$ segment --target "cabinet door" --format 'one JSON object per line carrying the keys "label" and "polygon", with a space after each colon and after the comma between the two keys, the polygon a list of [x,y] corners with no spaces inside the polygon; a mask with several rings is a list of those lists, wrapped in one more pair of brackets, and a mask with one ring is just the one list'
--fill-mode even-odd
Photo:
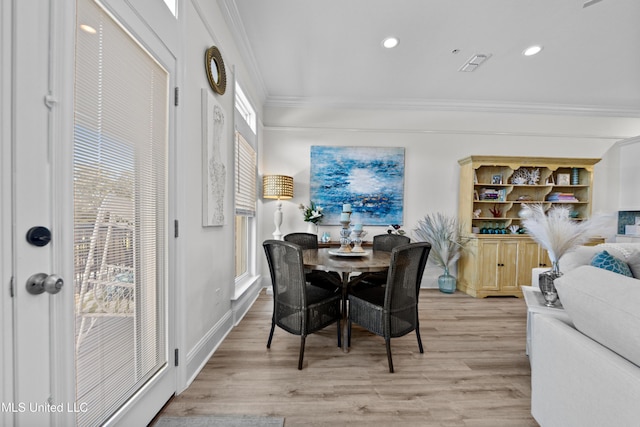
{"label": "cabinet door", "polygon": [[539,246],[539,258],[538,267],[546,267],[550,268],[552,267],[552,263],[549,257],[548,251],[542,247]]}
{"label": "cabinet door", "polygon": [[525,286],[531,285],[531,269],[539,267],[541,253],[539,245],[536,242],[528,240],[530,241],[523,241],[518,243],[518,260],[517,285],[520,286],[527,285]]}
{"label": "cabinet door", "polygon": [[519,242],[515,241],[504,241],[500,243],[498,262],[498,279],[499,289],[502,291],[512,292],[519,289],[517,280],[518,264],[518,248]]}
{"label": "cabinet door", "polygon": [[500,289],[498,280],[499,260],[499,251],[501,244],[501,242],[494,240],[487,240],[481,242],[478,247],[479,259],[479,280],[478,289],[483,290],[496,291]]}

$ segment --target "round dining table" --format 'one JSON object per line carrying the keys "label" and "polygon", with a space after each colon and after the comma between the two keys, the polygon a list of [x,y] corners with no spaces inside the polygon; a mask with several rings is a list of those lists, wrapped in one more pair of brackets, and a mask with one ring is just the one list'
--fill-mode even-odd
{"label": "round dining table", "polygon": [[317,249],[308,249],[303,251],[303,259],[304,267],[308,269],[315,270],[333,271],[341,274],[342,280],[342,315],[343,333],[342,346],[344,352],[348,352],[348,344],[347,335],[348,331],[347,316],[347,301],[348,289],[350,285],[358,281],[358,277],[351,279],[351,273],[382,272],[388,270],[390,263],[391,253],[386,251],[377,251],[364,249],[364,252],[358,253],[352,252],[340,253],[337,248],[321,248]]}

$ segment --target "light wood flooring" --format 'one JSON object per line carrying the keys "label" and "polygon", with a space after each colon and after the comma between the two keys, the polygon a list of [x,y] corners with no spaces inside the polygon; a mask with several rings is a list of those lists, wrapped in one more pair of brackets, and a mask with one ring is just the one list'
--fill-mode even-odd
{"label": "light wood flooring", "polygon": [[391,341],[395,373],[388,372],[384,340],[354,325],[350,352],[346,354],[336,346],[335,324],[307,338],[303,371],[296,370],[300,338],[276,328],[271,349],[266,348],[272,310],[272,298],[263,292],[243,320],[227,337],[188,389],[172,400],[160,414],[169,416],[224,415],[233,414],[284,417],[286,426],[371,426],[538,426],[530,414],[530,364],[525,354],[526,306],[523,299],[504,297],[476,299],[459,292],[448,295],[432,289],[422,289],[420,295],[420,324],[425,353],[419,354],[415,333]]}

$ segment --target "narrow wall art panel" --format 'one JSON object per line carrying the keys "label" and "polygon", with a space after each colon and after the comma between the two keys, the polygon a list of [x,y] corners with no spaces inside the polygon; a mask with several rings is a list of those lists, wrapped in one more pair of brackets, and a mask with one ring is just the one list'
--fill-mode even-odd
{"label": "narrow wall art panel", "polygon": [[225,125],[225,112],[217,101],[208,90],[202,89],[203,158],[203,226],[224,226],[224,198],[226,171],[221,152],[224,146],[223,138],[227,135]]}
{"label": "narrow wall art panel", "polygon": [[323,225],[338,225],[343,204],[350,203],[352,207],[352,222],[359,222],[365,225],[380,226],[403,223],[404,175],[404,148],[388,147],[358,147],[312,146],[310,152],[310,196],[315,204],[324,207]]}

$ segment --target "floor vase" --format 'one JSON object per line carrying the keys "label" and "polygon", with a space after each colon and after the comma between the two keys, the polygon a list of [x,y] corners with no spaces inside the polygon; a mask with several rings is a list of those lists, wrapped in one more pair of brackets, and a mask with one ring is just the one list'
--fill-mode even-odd
{"label": "floor vase", "polygon": [[455,276],[449,274],[449,269],[445,267],[444,274],[438,277],[439,290],[444,293],[454,293],[456,289],[457,280]]}

